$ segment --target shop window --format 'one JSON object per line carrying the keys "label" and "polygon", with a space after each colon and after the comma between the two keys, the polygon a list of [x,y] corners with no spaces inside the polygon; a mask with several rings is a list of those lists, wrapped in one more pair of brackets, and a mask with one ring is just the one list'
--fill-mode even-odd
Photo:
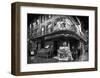
{"label": "shop window", "polygon": [[51,48],[52,45],[53,47],[53,41],[47,41],[49,42],[45,42],[44,48]]}

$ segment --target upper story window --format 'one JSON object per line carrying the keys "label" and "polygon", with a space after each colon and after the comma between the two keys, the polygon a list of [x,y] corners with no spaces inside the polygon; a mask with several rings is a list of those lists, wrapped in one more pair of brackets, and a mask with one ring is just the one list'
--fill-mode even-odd
{"label": "upper story window", "polygon": [[44,35],[45,33],[45,26],[42,26],[41,30],[41,34]]}
{"label": "upper story window", "polygon": [[33,29],[37,28],[36,27],[36,22],[33,22]]}

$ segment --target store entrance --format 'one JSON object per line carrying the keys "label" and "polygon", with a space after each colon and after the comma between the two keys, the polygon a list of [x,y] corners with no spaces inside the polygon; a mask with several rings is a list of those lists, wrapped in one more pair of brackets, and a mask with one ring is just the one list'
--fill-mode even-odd
{"label": "store entrance", "polygon": [[57,39],[52,42],[54,42],[54,46],[53,49],[54,49],[53,53],[53,57],[57,56],[58,54],[58,49],[59,51],[60,47],[63,47],[63,43],[66,42],[67,43],[66,47],[69,47],[70,50],[74,61],[75,60],[79,59],[79,57],[81,52],[78,47],[79,47],[79,41],[75,39],[71,39],[73,38],[69,39],[68,38],[66,39],[61,39],[57,40]]}
{"label": "store entrance", "polygon": [[56,56],[57,56],[59,47],[62,46],[63,46],[63,42],[68,42],[65,40],[55,40],[54,43],[54,50],[53,55]]}

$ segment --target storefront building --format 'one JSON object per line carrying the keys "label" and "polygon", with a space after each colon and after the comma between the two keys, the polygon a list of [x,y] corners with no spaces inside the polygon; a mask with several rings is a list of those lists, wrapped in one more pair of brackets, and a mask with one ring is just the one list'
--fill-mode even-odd
{"label": "storefront building", "polygon": [[69,16],[55,15],[48,15],[44,16],[41,16],[33,22],[30,25],[28,29],[28,49],[29,47],[28,52],[29,56],[34,57],[34,56],[43,58],[47,58],[47,59],[51,58],[60,57],[57,59],[65,57],[63,55],[65,54],[62,54],[62,56],[59,56],[59,52],[61,48],[63,45],[63,43],[66,43],[66,47],[70,50],[72,59],[71,61],[87,60],[87,58],[84,58],[84,53],[85,55],[87,51],[86,50],[85,46],[88,45],[88,42],[86,37],[82,30],[82,26],[80,20],[76,17]]}

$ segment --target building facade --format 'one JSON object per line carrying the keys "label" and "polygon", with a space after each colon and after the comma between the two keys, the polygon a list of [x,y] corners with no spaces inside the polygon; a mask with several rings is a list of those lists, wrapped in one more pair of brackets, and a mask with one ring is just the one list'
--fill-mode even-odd
{"label": "building facade", "polygon": [[59,52],[60,46],[63,46],[63,43],[66,42],[66,45],[70,51],[72,55],[72,57],[74,61],[79,60],[87,60],[87,59],[83,57],[86,52],[86,50],[85,46],[88,45],[88,41],[86,36],[82,30],[82,25],[78,17],[73,16],[57,15],[41,15],[36,19],[35,19],[29,24],[28,29],[28,52],[29,56],[33,56],[33,57],[35,56],[48,58],[52,58],[58,56]]}

